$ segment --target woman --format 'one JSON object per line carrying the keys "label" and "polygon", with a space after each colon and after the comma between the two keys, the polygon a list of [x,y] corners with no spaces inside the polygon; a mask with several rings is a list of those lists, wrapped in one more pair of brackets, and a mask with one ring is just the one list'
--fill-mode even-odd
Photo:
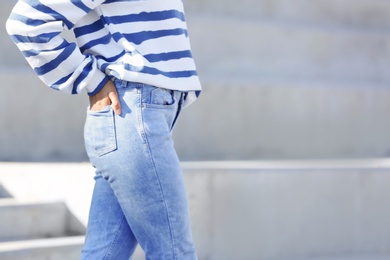
{"label": "woman", "polygon": [[[196,258],[191,234],[187,203],[179,161],[173,146],[171,134],[181,109],[195,100],[201,90],[190,48],[183,8],[181,0],[23,0],[16,4],[7,22],[7,30],[35,72],[48,86],[66,93],[76,94],[85,89],[90,100],[84,132],[86,149],[92,164],[96,169],[95,184],[85,242],[82,252],[82,259],[103,259],[126,260],[130,258],[138,242],[145,252],[146,259],[166,260],[191,260]],[[61,36],[61,32],[72,29],[77,43],[68,42]]]}

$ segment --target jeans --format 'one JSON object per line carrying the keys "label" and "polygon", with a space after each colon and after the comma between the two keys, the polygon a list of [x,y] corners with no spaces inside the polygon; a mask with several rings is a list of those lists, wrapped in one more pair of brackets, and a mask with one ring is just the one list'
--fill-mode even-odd
{"label": "jeans", "polygon": [[112,108],[108,106],[99,111],[88,111],[84,130],[86,149],[92,165],[96,168],[95,183],[85,241],[81,259],[96,260],[128,260],[134,252],[138,243],[144,251],[147,260],[192,260],[197,259],[192,239],[187,201],[180,164],[174,148],[171,133],[181,109],[184,93],[155,87],[149,85],[116,80],[115,82],[122,108],[122,112],[120,116],[115,115]]}

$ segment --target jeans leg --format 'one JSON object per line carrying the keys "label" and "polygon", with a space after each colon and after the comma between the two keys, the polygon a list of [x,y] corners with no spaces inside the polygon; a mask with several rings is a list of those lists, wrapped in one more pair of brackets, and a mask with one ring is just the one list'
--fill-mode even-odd
{"label": "jeans leg", "polygon": [[103,259],[128,260],[136,248],[137,242],[128,224],[112,189],[106,180],[102,178],[100,174],[97,174],[95,178],[95,186],[90,211],[86,237],[84,246],[82,250],[82,254],[81,259],[89,260],[94,259]]}
{"label": "jeans leg", "polygon": [[[97,115],[86,124],[86,143],[88,153],[92,163],[96,168],[109,183],[126,218],[128,224],[136,239],[145,252],[146,260],[197,260],[192,240],[187,202],[179,160],[174,149],[171,135],[172,128],[178,112],[181,99],[181,93],[138,84],[128,85],[122,89],[123,85],[116,82],[122,107],[122,116],[116,116],[109,109]],[[107,125],[113,125],[114,131],[107,129]],[[102,126],[102,131],[96,128]]]}
{"label": "jeans leg", "polygon": [[[150,196],[160,197],[162,202],[161,207],[158,212],[159,222],[155,225],[160,225],[169,230],[170,240],[168,238],[165,246],[173,248],[173,257],[168,259],[196,259],[195,251],[193,246],[187,201],[182,171],[178,157],[174,148],[174,143],[171,137],[172,128],[177,119],[177,113],[180,111],[181,99],[180,93],[173,93],[176,103],[173,110],[169,105],[165,107],[160,104],[156,105],[152,95],[149,94],[151,90],[144,88],[142,103],[142,112],[144,135],[144,139],[147,145],[146,156],[150,162],[151,178],[155,180],[156,186],[156,190],[160,194],[153,194]],[[149,247],[149,253],[152,259],[159,259],[155,249],[156,245],[147,242],[146,243]],[[161,239],[167,238],[167,233],[160,233]],[[157,214],[150,213],[151,215],[157,216]]]}

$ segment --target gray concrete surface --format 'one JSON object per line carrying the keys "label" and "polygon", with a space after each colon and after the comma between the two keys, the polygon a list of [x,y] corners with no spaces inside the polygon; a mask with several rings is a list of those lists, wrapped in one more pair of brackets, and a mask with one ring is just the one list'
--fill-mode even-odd
{"label": "gray concrete surface", "polygon": [[[337,260],[371,260],[390,259],[390,221],[388,217],[390,210],[390,196],[388,187],[390,182],[390,159],[370,160],[326,161],[300,161],[184,162],[183,166],[190,205],[194,236],[201,260],[228,260],[232,259],[253,260]],[[93,184],[93,169],[86,164],[28,164],[0,163],[0,182],[19,200],[36,200],[43,201],[63,199],[71,210],[84,223],[86,222],[89,202]]]}
{"label": "gray concrete surface", "polygon": [[50,89],[44,86],[36,76],[29,70],[20,68],[15,70],[4,70],[0,71],[0,80],[8,82],[3,87],[3,93],[0,97],[0,101],[4,109],[0,109],[0,127],[1,131],[0,138],[0,160],[7,161],[57,161],[55,160],[76,161],[87,160],[83,143],[83,129],[85,114],[87,107],[87,97],[83,95],[66,95]]}
{"label": "gray concrete surface", "polygon": [[77,218],[75,218],[67,208],[63,202],[53,202],[49,203],[35,202],[21,202],[14,199],[0,199],[0,242],[32,239],[47,238],[72,236],[83,235],[85,234],[85,228]]}
{"label": "gray concrete surface", "polygon": [[11,196],[7,190],[0,184],[0,199],[10,198]]}
{"label": "gray concrete surface", "polygon": [[83,245],[84,237],[80,236],[81,237],[76,237],[56,238],[35,240],[17,241],[12,242],[0,243],[0,256],[2,260],[48,260],[73,260],[80,259],[80,251]]}
{"label": "gray concrete surface", "polygon": [[287,23],[315,24],[327,26],[346,26],[355,27],[363,29],[389,29],[390,24],[389,15],[390,5],[387,0],[378,0],[374,1],[360,0],[318,0],[314,1],[308,0],[297,0],[293,1],[287,0],[241,0],[239,6],[235,0],[188,0],[184,2],[188,12],[193,12],[203,14],[211,14],[216,16],[229,17],[238,17],[249,20],[274,20]]}
{"label": "gray concrete surface", "polygon": [[[300,159],[387,157],[390,152],[390,121],[387,114],[390,109],[390,89],[352,86],[339,86],[302,84],[298,87],[291,87],[292,83],[266,83],[261,87],[255,87],[249,82],[231,82],[224,83],[206,84],[203,95],[192,108],[185,110],[177,126],[175,136],[175,145],[182,159],[198,159],[209,160],[214,158],[231,160],[260,158],[267,159],[287,159],[291,158]],[[219,100],[217,105],[213,105],[214,100]],[[194,121],[201,122],[194,125]]]}
{"label": "gray concrete surface", "polygon": [[[390,77],[386,72],[389,62],[390,49],[386,48],[390,40],[390,34],[385,30],[376,31],[372,30],[358,30],[348,27],[327,28],[314,24],[297,25],[293,23],[279,23],[274,21],[248,20],[238,17],[216,17],[211,15],[194,15],[190,16],[190,35],[200,75],[207,81],[209,77],[219,77],[220,81],[225,78],[237,81],[248,79],[290,81],[292,85],[301,81],[308,82],[314,86],[319,82],[325,84],[372,84],[373,87],[379,84],[388,84]],[[262,85],[253,85],[259,87]]]}

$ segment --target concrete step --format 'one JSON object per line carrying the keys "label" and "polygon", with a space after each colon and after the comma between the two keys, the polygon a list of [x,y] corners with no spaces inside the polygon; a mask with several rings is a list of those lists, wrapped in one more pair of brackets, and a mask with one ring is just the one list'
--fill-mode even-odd
{"label": "concrete step", "polygon": [[233,0],[187,0],[184,2],[189,18],[194,13],[210,14],[214,16],[235,17],[240,17],[240,19],[271,20],[276,20],[288,23],[301,23],[318,24],[330,26],[345,26],[358,27],[367,29],[386,30],[390,30],[390,3],[386,0],[377,0],[373,1],[365,0],[318,0],[314,1],[308,0],[299,0],[295,1],[285,0],[243,0],[238,4]]}
{"label": "concrete step", "polygon": [[20,241],[8,242],[4,242],[0,243],[0,259],[5,260],[40,260],[44,259],[47,260],[73,260],[80,259],[80,254],[81,250],[84,240],[84,236],[76,236],[74,237],[65,237],[46,239],[39,239]]}
{"label": "concrete step", "polygon": [[390,254],[364,254],[362,255],[351,256],[347,255],[336,256],[320,257],[313,257],[307,258],[301,259],[303,258],[290,259],[290,258],[287,260],[386,260],[390,259]]}
{"label": "concrete step", "polygon": [[215,75],[229,79],[239,77],[279,78],[288,80],[295,79],[301,79],[317,81],[328,80],[340,81],[344,82],[350,80],[374,83],[390,83],[390,76],[386,69],[390,66],[390,48],[385,47],[390,44],[390,34],[385,34],[368,31],[333,29],[328,29],[316,26],[298,26],[287,24],[255,22],[239,19],[217,18],[209,16],[193,16],[189,24],[191,41],[200,76]]}
{"label": "concrete step", "polygon": [[[81,251],[85,237],[83,236],[76,236],[72,237],[64,237],[45,239],[38,239],[7,242],[0,242],[0,259],[3,260],[43,260],[41,259],[50,260],[76,260],[80,259]],[[145,259],[142,249],[138,246],[133,256],[132,260],[141,260]]]}
{"label": "concrete step", "polygon": [[35,202],[22,202],[12,199],[2,199],[0,202],[0,241],[11,241],[33,239],[83,235],[85,232],[85,227],[73,216],[64,203],[60,202],[47,202],[43,203]]}
{"label": "concrete step", "polygon": [[8,190],[4,188],[4,187],[0,182],[0,199],[9,198],[11,198],[12,197],[10,193],[9,194]]}

